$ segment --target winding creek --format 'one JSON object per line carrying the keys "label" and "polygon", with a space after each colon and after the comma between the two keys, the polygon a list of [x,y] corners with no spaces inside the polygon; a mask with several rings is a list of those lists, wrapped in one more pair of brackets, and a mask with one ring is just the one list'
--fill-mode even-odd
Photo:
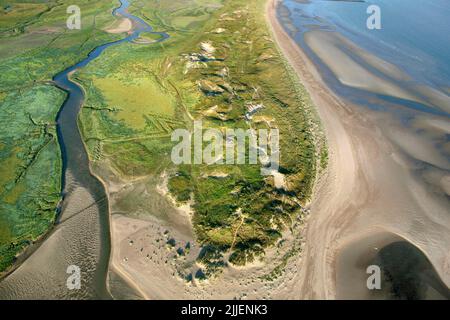
{"label": "winding creek", "polygon": [[[85,100],[85,95],[82,87],[70,78],[73,73],[86,66],[95,59],[99,58],[107,48],[126,42],[134,42],[143,32],[161,35],[157,43],[166,40],[170,36],[163,32],[154,32],[152,27],[140,18],[129,13],[128,8],[130,4],[128,0],[120,0],[120,6],[112,11],[114,17],[125,17],[133,22],[133,31],[125,38],[96,47],[86,58],[54,76],[54,84],[60,89],[64,90],[68,95],[57,116],[57,132],[61,150],[63,167],[62,178],[62,199],[58,224],[44,242],[25,262],[3,281],[0,290],[0,297],[8,299],[39,298],[58,298],[81,299],[96,298],[107,299],[112,298],[107,287],[108,266],[111,248],[108,199],[102,182],[91,173],[88,155],[77,124],[78,114]],[[68,290],[66,282],[69,275],[65,272],[70,265],[77,265],[81,271],[81,288],[77,290]]]}

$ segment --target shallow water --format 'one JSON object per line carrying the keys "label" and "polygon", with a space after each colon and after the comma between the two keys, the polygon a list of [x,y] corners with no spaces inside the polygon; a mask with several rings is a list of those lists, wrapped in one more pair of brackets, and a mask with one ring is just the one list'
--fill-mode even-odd
{"label": "shallow water", "polygon": [[[410,243],[401,236],[382,244],[373,245],[368,239],[351,245],[349,250],[344,249],[337,267],[336,276],[338,298],[449,298],[448,290],[434,271],[422,250],[449,251],[450,247],[433,248],[432,240],[438,233],[449,229],[450,204],[450,45],[447,32],[450,28],[450,2],[443,0],[420,1],[398,0],[345,1],[307,0],[283,0],[277,11],[278,18],[286,31],[308,56],[317,68],[328,87],[345,102],[349,102],[376,125],[382,135],[390,144],[386,152],[407,174],[409,183],[401,186],[403,193],[411,195],[416,202],[411,203],[411,211],[402,212],[401,228],[393,227],[412,237]],[[365,266],[376,259],[391,269],[391,283],[397,288],[398,297],[391,290],[375,294],[367,292]],[[366,28],[367,7],[372,4],[380,5],[382,30],[370,30]],[[423,262],[423,268],[410,273],[406,278],[401,274],[394,272],[403,261]],[[407,228],[427,219],[432,234],[424,234]],[[436,289],[422,283],[432,273]],[[402,281],[414,287],[411,291],[399,286]],[[382,173],[383,168],[375,168],[374,172]],[[421,244],[420,248],[413,246],[413,242]],[[376,257],[375,247],[379,250],[380,256]],[[356,286],[352,279],[359,276]],[[395,241],[403,244],[390,246]],[[440,238],[444,239],[447,235],[441,233]],[[393,216],[401,216],[398,211]],[[430,201],[427,205],[424,200]]]}
{"label": "shallow water", "polygon": [[[357,2],[345,1],[306,1],[284,0],[283,3],[291,15],[291,22],[300,30],[304,31],[310,29],[310,25],[319,25],[323,28],[338,31],[363,48],[400,67],[417,80],[438,87],[448,88],[450,84],[450,43],[447,32],[450,28],[450,2],[446,0],[415,1],[407,0],[374,0]],[[366,12],[368,6],[373,4],[379,6],[381,10],[381,30],[369,30],[366,26],[366,21],[369,16]]]}
{"label": "shallow water", "polygon": [[[426,2],[399,0],[374,0],[370,2],[301,0],[284,0],[278,8],[278,17],[287,32],[305,52],[317,67],[323,79],[333,92],[345,100],[359,106],[374,118],[379,118],[378,123],[388,139],[417,167],[414,174],[423,179],[437,195],[444,198],[450,204],[450,195],[446,184],[432,184],[424,176],[440,172],[443,181],[450,179],[450,127],[433,125],[439,123],[450,123],[450,44],[446,30],[450,30],[450,2],[443,0],[435,0]],[[381,7],[382,30],[370,30],[366,28],[367,8],[370,4],[377,4]],[[423,17],[414,20],[410,17]]]}

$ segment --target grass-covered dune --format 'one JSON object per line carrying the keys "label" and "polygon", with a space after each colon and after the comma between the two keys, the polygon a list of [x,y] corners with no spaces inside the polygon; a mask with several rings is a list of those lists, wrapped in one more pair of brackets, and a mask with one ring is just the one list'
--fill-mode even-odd
{"label": "grass-covered dune", "polygon": [[120,35],[113,36],[104,31],[112,22],[111,11],[119,2],[110,0],[90,1],[84,0],[75,2],[80,6],[82,15],[82,30],[67,30],[66,25],[67,14],[66,9],[74,1],[17,1],[1,0],[0,5],[0,193],[0,274],[12,264],[17,254],[48,231],[55,221],[56,208],[60,198],[61,160],[55,125],[56,115],[65,98],[65,93],[55,88],[50,81],[54,75],[85,57],[95,47],[110,40],[117,39]]}
{"label": "grass-covered dune", "polygon": [[[160,183],[163,172],[169,176],[167,186],[171,196],[180,204],[190,203],[194,212],[192,218],[197,239],[204,248],[196,261],[204,266],[206,275],[214,273],[228,263],[243,265],[264,257],[265,249],[280,242],[284,234],[303,213],[303,208],[310,198],[317,172],[326,159],[326,149],[307,94],[279,53],[265,25],[264,12],[265,0],[235,0],[229,1],[209,0],[191,1],[134,1],[130,9],[132,13],[144,19],[158,31],[166,31],[171,37],[162,43],[145,45],[125,44],[107,50],[103,56],[75,75],[77,80],[87,91],[87,100],[80,117],[80,125],[94,168],[107,181],[133,182],[145,177],[154,177],[150,183]],[[170,161],[171,148],[170,135],[175,128],[192,128],[193,119],[203,121],[203,127],[223,129],[229,128],[276,128],[280,129],[281,171],[285,179],[284,188],[276,188],[273,177],[261,176],[260,165],[188,165],[176,166]],[[133,200],[122,199],[117,201],[113,211],[135,214],[141,202],[138,194],[132,194]],[[254,114],[251,122],[245,119],[249,106],[258,104],[265,106]]]}

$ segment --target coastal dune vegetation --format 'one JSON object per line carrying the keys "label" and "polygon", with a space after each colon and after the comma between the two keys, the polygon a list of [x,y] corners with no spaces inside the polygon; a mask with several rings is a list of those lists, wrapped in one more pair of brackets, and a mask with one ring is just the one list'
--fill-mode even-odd
{"label": "coastal dune vegetation", "polygon": [[[167,32],[171,37],[163,42],[139,45],[128,43],[107,50],[101,57],[73,76],[86,89],[87,99],[80,116],[80,126],[95,171],[112,189],[111,211],[146,220],[152,215],[161,217],[162,213],[153,207],[143,208],[149,193],[129,192],[130,186],[144,185],[147,191],[156,193],[156,189],[167,189],[165,196],[173,200],[175,207],[188,206],[196,240],[202,248],[198,255],[185,258],[199,267],[201,278],[210,278],[228,265],[241,266],[264,260],[267,248],[283,242],[283,234],[304,218],[318,171],[326,164],[326,146],[308,95],[278,51],[265,25],[263,0],[206,1],[134,1],[129,12],[144,19],[157,31]],[[174,129],[185,128],[191,131],[194,120],[202,120],[204,128],[215,128],[224,132],[227,128],[258,129],[280,129],[280,173],[283,177],[283,186],[276,186],[273,176],[261,176],[260,165],[174,165],[170,158],[172,148],[171,135]],[[192,274],[180,270],[181,276],[192,280]],[[279,274],[283,264],[273,274]]]}

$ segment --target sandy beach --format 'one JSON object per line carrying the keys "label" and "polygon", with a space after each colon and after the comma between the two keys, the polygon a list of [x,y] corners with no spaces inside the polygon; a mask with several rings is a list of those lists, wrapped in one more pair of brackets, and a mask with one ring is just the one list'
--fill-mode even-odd
{"label": "sandy beach", "polygon": [[[300,227],[296,229],[296,234],[286,237],[286,245],[279,249],[273,248],[268,251],[264,263],[258,262],[242,267],[236,267],[228,266],[219,277],[206,281],[195,278],[196,271],[202,266],[196,261],[200,251],[200,247],[193,234],[188,210],[182,206],[174,207],[172,201],[160,191],[165,188],[159,186],[155,188],[145,180],[126,186],[111,186],[107,189],[113,190],[110,197],[112,212],[111,227],[112,237],[112,253],[110,263],[110,275],[109,288],[114,298],[123,297],[124,283],[127,291],[131,288],[134,292],[131,296],[136,296],[146,299],[267,299],[276,298],[278,290],[283,287],[283,277],[270,283],[260,278],[267,274],[279,263],[277,259],[289,249],[293,243],[299,244],[300,240],[298,236],[305,231]],[[124,193],[139,193],[141,198],[153,203],[155,211],[149,210],[152,215],[133,216],[121,213],[118,201],[125,196]],[[295,268],[290,267],[285,276],[291,278],[295,273]],[[121,284],[117,285],[113,280],[117,275],[122,279]],[[185,278],[187,274],[193,274],[193,280],[188,282]],[[184,250],[183,254],[177,254],[180,247]],[[165,213],[158,216],[157,211]],[[174,245],[168,245],[172,240]]]}
{"label": "sandy beach", "polygon": [[[364,262],[373,251],[399,238],[412,243],[427,256],[446,285],[450,285],[450,257],[448,251],[450,247],[448,201],[445,196],[428,192],[427,187],[422,181],[412,174],[410,169],[414,167],[414,159],[386,137],[385,132],[399,130],[388,116],[359,108],[339,99],[327,88],[312,62],[285,32],[276,17],[276,0],[269,0],[267,7],[267,16],[277,43],[307,89],[317,107],[327,135],[329,148],[329,163],[327,171],[317,186],[311,209],[304,257],[298,262],[299,272],[291,283],[286,283],[286,293],[295,291],[295,298],[306,299],[367,298],[367,291],[364,287],[366,278]],[[366,245],[366,250],[359,249],[359,256],[348,259],[337,269],[337,260],[343,248],[351,248],[356,245],[360,247]],[[311,40],[321,52],[330,45]],[[338,295],[337,282],[348,277],[353,280],[349,283],[339,284],[340,289]],[[344,62],[336,58],[335,65]],[[381,128],[378,123],[385,123]]]}

